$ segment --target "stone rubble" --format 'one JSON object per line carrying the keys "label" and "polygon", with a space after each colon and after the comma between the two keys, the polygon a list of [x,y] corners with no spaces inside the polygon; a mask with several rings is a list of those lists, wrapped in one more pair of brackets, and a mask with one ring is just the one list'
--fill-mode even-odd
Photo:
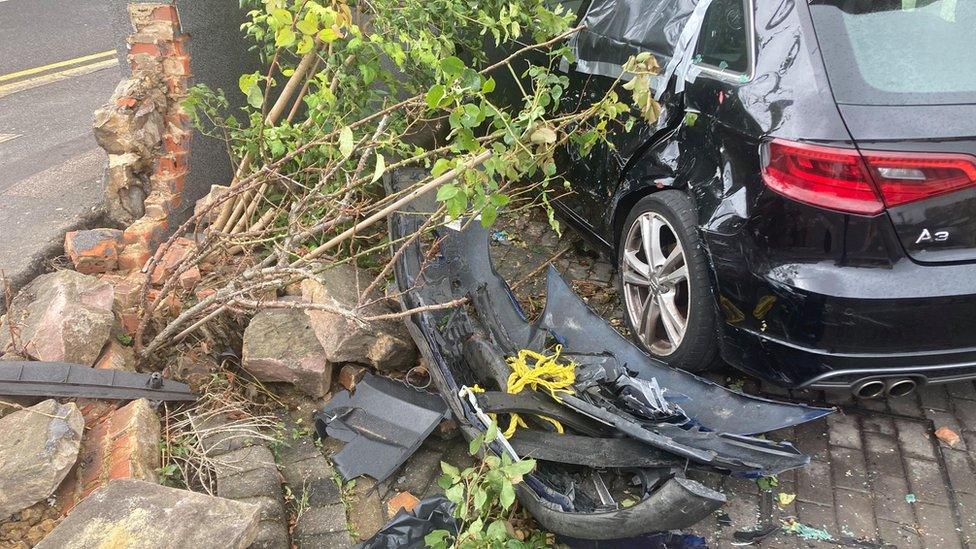
{"label": "stone rubble", "polygon": [[231,549],[245,549],[257,536],[260,511],[258,506],[180,489],[165,487],[150,482],[128,479],[114,480],[84,500],[46,537],[36,547],[42,549],[86,549],[94,547],[217,547]]}
{"label": "stone rubble", "polygon": [[78,457],[84,423],[80,412],[74,403],[60,404],[52,398],[29,408],[14,412],[0,419],[0,522],[7,520],[10,516],[51,496],[68,473]]}
{"label": "stone rubble", "polygon": [[327,359],[326,353],[313,331],[308,317],[303,311],[296,309],[269,309],[257,313],[246,328],[243,341],[242,366],[259,380],[269,382],[284,382],[293,384],[300,390],[312,396],[321,397],[328,392],[332,377],[332,366]]}
{"label": "stone rubble", "polygon": [[18,292],[12,301],[8,312],[0,324],[0,354],[12,352],[35,360],[76,363],[90,366],[94,364],[109,338],[114,318],[112,310],[114,299],[113,286],[94,277],[73,271],[65,270],[39,276]]}

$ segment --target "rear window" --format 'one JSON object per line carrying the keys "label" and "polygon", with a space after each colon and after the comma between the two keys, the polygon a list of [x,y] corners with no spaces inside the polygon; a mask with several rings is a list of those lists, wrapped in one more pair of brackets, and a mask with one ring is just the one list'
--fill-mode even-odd
{"label": "rear window", "polygon": [[814,0],[810,6],[818,39],[836,99],[840,104],[905,105],[976,103],[976,0]]}

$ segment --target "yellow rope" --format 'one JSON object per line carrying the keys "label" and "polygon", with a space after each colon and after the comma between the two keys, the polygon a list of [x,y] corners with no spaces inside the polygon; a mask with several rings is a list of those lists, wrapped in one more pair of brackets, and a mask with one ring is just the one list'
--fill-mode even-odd
{"label": "yellow rope", "polygon": [[[521,392],[527,387],[533,390],[546,390],[555,400],[560,401],[559,393],[573,394],[572,386],[575,380],[575,371],[576,365],[572,362],[560,364],[558,360],[563,347],[557,344],[552,355],[546,355],[526,349],[520,350],[516,357],[510,357],[506,360],[512,371],[507,381],[507,393],[512,394],[517,394]],[[508,427],[502,434],[507,438],[511,438],[518,427],[528,427],[524,420],[516,413],[511,413],[511,419]],[[558,433],[562,434],[564,430],[562,425],[557,420],[544,416],[538,416],[542,419],[552,424]]]}

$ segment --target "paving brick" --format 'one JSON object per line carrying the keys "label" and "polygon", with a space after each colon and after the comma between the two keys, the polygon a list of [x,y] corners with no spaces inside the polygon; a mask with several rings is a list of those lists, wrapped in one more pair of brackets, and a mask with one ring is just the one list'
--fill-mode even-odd
{"label": "paving brick", "polygon": [[900,420],[896,420],[896,427],[898,434],[898,439],[903,455],[931,460],[935,460],[932,438],[927,425],[919,422]]}
{"label": "paving brick", "polygon": [[961,520],[962,532],[964,542],[970,547],[976,546],[976,494],[960,493],[957,497],[959,505],[959,512]]}
{"label": "paving brick", "polygon": [[873,488],[872,493],[874,497],[875,513],[877,517],[905,524],[914,524],[915,518],[912,506],[906,502],[906,497],[910,492],[908,481],[901,475],[895,476],[881,475],[873,477],[871,483]]}
{"label": "paving brick", "polygon": [[962,401],[955,404],[954,409],[955,415],[965,430],[976,431],[976,404],[969,401]]}
{"label": "paving brick", "polygon": [[357,533],[360,539],[367,539],[375,534],[387,521],[384,510],[381,496],[377,493],[375,481],[366,477],[360,477],[353,488],[348,494],[348,500],[352,509],[357,511],[350,514],[348,518],[353,530]]}
{"label": "paving brick", "polygon": [[917,396],[915,393],[906,396],[890,398],[886,401],[892,413],[917,418],[923,417],[923,412]]}
{"label": "paving brick", "polygon": [[387,516],[392,517],[396,515],[400,510],[411,511],[419,504],[419,499],[410,492],[399,492],[387,501],[386,505],[387,511]]}
{"label": "paving brick", "polygon": [[886,435],[894,436],[896,432],[893,421],[889,418],[873,414],[868,414],[861,417],[861,425],[863,430],[867,432],[880,433]]}
{"label": "paving brick", "polygon": [[946,384],[946,389],[951,399],[963,399],[972,401],[976,401],[976,386],[973,381],[960,381],[962,382],[957,382]]}
{"label": "paving brick", "polygon": [[799,521],[807,525],[820,529],[824,529],[836,536],[837,530],[833,506],[827,506],[801,501],[797,503],[797,509]]}
{"label": "paving brick", "polygon": [[842,446],[848,448],[861,449],[862,445],[858,416],[839,413],[828,416],[829,441],[832,446]]}
{"label": "paving brick", "polygon": [[932,384],[922,386],[917,389],[917,393],[923,408],[941,411],[949,411],[949,405],[948,394],[943,384]]}
{"label": "paving brick", "polygon": [[896,522],[878,519],[878,526],[880,539],[884,542],[900,549],[911,549],[915,548],[920,549],[923,547],[921,539],[915,530],[914,525],[908,525]]}
{"label": "paving brick", "polygon": [[942,453],[946,466],[946,470],[950,480],[950,484],[953,490],[958,493],[963,492],[971,494],[976,494],[976,474],[974,470],[972,459],[968,452],[957,450],[945,449]]}
{"label": "paving brick", "polygon": [[803,501],[829,505],[834,504],[830,465],[826,462],[812,461],[808,465],[797,472],[797,497]]}
{"label": "paving brick", "polygon": [[258,525],[258,531],[254,539],[247,549],[290,549],[291,547],[287,529],[282,521],[261,521]]}
{"label": "paving brick", "polygon": [[257,505],[260,510],[259,521],[280,521],[284,522],[287,518],[280,500],[277,498],[266,496],[256,496],[237,499],[236,501]]}
{"label": "paving brick", "polygon": [[217,478],[217,492],[220,497],[234,500],[264,496],[269,497],[281,497],[282,491],[280,477],[276,469],[258,468],[243,472]]}
{"label": "paving brick", "polygon": [[834,486],[863,492],[870,490],[865,459],[861,451],[853,449],[834,446],[831,450],[831,458],[830,462]]}
{"label": "paving brick", "polygon": [[948,494],[944,482],[941,471],[937,462],[910,458],[906,458],[906,463],[910,488],[919,502],[933,503],[941,505],[949,505]]}
{"label": "paving brick", "polygon": [[858,538],[875,539],[877,535],[877,530],[872,499],[870,495],[864,493],[842,489],[837,489],[835,495],[837,520],[840,531]]}
{"label": "paving brick", "polygon": [[217,463],[217,478],[224,477],[259,469],[276,469],[274,457],[268,447],[257,445],[253,445],[235,449],[221,455],[214,459]]}
{"label": "paving brick", "polygon": [[425,444],[404,466],[402,471],[396,478],[393,486],[396,491],[407,492],[422,494],[426,492],[428,486],[438,478],[441,474],[440,462],[442,457],[442,452],[438,449],[431,448],[429,444]]}
{"label": "paving brick", "polygon": [[341,501],[341,496],[339,488],[335,481],[335,471],[323,456],[317,456],[306,460],[289,464],[283,466],[281,471],[286,482],[298,499],[306,498],[309,505],[318,506],[332,505]]}
{"label": "paving brick", "polygon": [[952,512],[948,507],[920,503],[915,506],[919,517],[918,528],[925,546],[929,548],[950,549],[963,547],[960,538],[960,533],[957,529]]}
{"label": "paving brick", "polygon": [[828,434],[826,426],[826,420],[820,420],[802,424],[795,427],[796,439],[796,447],[802,452],[810,455],[812,459],[819,460],[827,460],[829,453],[829,443]]}
{"label": "paving brick", "polygon": [[894,437],[877,433],[865,433],[865,440],[866,444],[865,451],[869,470],[879,474],[896,476],[900,477],[904,475],[904,470],[898,445]]}

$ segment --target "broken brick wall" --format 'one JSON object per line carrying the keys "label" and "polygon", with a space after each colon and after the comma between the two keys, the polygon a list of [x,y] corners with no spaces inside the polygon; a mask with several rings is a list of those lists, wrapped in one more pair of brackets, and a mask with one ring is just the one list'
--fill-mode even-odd
{"label": "broken brick wall", "polygon": [[[186,96],[190,77],[189,37],[183,32],[177,7],[169,3],[136,3],[125,6],[132,29],[126,39],[127,62],[131,73],[120,82],[109,102],[94,113],[93,128],[96,139],[109,156],[105,196],[108,217],[125,228],[114,252],[115,264],[110,259],[98,264],[98,271],[118,269],[129,270],[141,268],[171,225],[175,225],[182,204],[185,179],[189,169],[189,153],[192,134],[188,118],[181,105]],[[65,247],[77,267],[87,257],[101,253],[90,246],[78,246],[70,233]]]}

